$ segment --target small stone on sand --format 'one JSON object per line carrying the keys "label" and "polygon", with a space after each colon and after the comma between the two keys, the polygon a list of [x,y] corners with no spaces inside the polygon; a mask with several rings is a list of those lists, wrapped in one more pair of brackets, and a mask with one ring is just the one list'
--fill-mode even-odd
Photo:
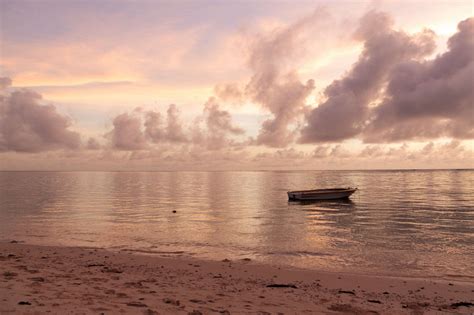
{"label": "small stone on sand", "polygon": [[173,299],[169,298],[164,298],[163,301],[164,303],[169,304],[175,305],[178,306],[180,305],[180,301],[178,300]]}

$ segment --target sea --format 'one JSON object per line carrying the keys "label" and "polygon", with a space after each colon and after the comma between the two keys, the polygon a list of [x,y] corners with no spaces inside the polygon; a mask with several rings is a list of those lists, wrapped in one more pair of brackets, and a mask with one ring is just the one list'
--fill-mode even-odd
{"label": "sea", "polygon": [[[169,257],[191,257],[214,260],[251,258],[252,262],[316,270],[397,276],[474,279],[474,170],[377,170],[373,171],[251,171],[173,172],[0,172],[0,240],[7,242],[13,240],[30,244],[91,247]],[[350,186],[360,189],[347,201],[289,202],[286,192],[291,190]]]}

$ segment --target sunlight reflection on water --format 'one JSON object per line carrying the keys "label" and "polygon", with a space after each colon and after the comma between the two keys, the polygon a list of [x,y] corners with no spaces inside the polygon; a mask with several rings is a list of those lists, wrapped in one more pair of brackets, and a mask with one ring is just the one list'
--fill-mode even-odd
{"label": "sunlight reflection on water", "polygon": [[[39,244],[77,245],[137,250],[144,252],[171,255],[182,254],[214,259],[250,257],[259,261],[308,268],[397,274],[474,276],[474,171],[356,171],[200,172],[0,172],[0,213],[2,220],[0,239],[16,239]],[[357,186],[360,190],[348,201],[338,201],[309,203],[287,202],[286,190],[316,187]]]}

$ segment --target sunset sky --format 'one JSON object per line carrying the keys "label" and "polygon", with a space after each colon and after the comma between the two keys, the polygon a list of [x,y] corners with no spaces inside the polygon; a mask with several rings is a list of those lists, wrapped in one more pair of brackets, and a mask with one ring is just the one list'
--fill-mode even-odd
{"label": "sunset sky", "polygon": [[473,1],[161,1],[129,0],[42,1],[0,0],[0,170],[192,170],[470,168],[474,166],[474,19]]}

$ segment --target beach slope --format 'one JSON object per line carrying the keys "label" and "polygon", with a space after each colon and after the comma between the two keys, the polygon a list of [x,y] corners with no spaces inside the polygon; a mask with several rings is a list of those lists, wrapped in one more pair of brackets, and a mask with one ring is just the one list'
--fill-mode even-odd
{"label": "beach slope", "polygon": [[302,270],[258,264],[248,259],[236,261],[206,261],[164,253],[159,257],[126,252],[114,252],[103,249],[28,245],[16,242],[2,242],[0,246],[0,314],[44,313],[105,314],[247,314],[279,314],[438,314],[451,313],[470,314],[474,312],[474,281],[466,280],[404,278]]}

